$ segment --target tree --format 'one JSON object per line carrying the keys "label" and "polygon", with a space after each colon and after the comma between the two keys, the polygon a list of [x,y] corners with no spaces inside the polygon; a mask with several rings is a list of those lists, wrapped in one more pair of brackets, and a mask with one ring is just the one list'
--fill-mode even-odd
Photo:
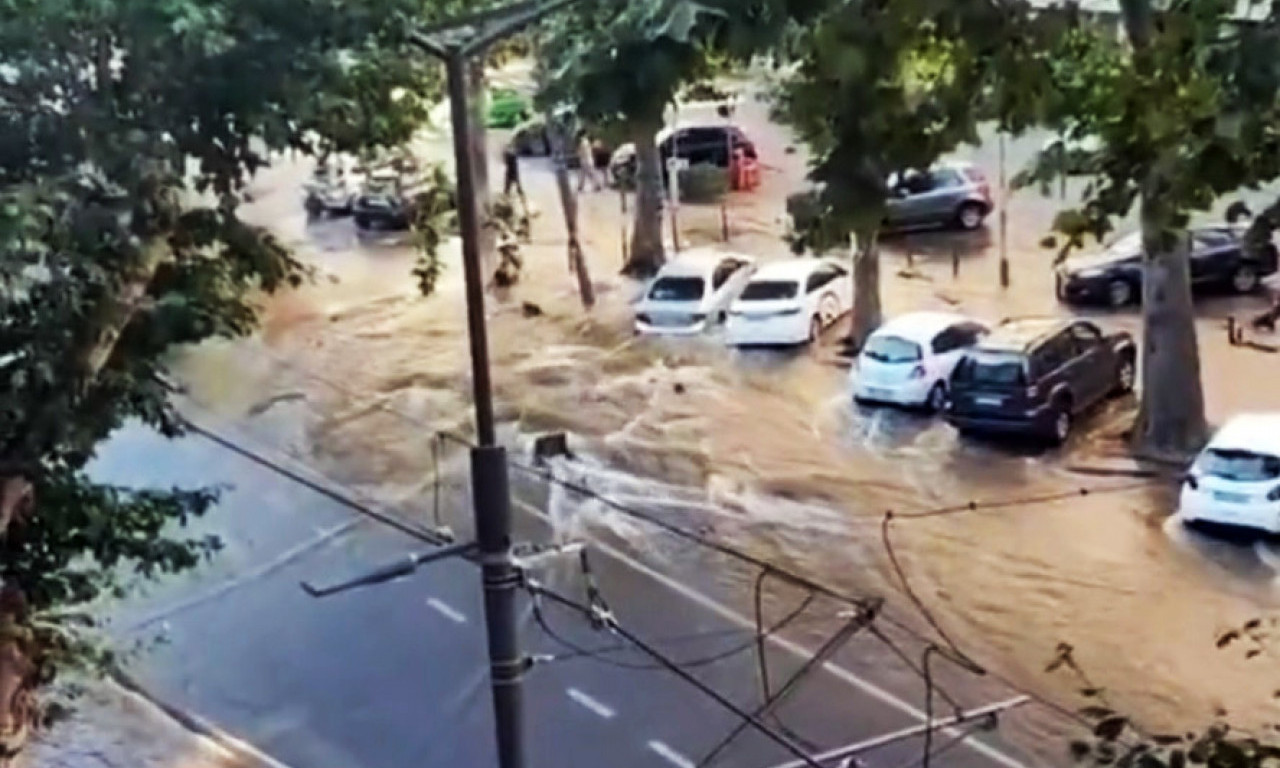
{"label": "tree", "polygon": [[[344,151],[401,143],[422,123],[439,79],[434,67],[412,54],[401,36],[422,5],[415,0],[347,0],[341,4],[300,0],[101,0],[14,0],[0,19],[6,63],[0,79],[0,471],[0,571],[5,597],[0,604],[0,689],[28,691],[84,651],[77,607],[127,588],[132,573],[144,578],[190,568],[219,547],[216,539],[184,537],[174,528],[211,508],[215,490],[138,491],[95,483],[83,471],[100,443],[127,420],[138,420],[172,437],[185,429],[166,384],[166,354],[180,345],[249,333],[257,316],[253,295],[298,283],[305,271],[270,234],[242,222],[237,213],[249,177],[283,150]],[[6,697],[3,724],[23,721]]]}
{"label": "tree", "polygon": [[[1192,212],[1207,210],[1218,197],[1280,176],[1280,141],[1276,134],[1278,73],[1272,59],[1280,50],[1280,31],[1274,11],[1252,24],[1231,19],[1236,4],[1215,0],[1169,4],[1157,12],[1149,0],[1121,0],[1124,46],[1102,34],[1072,8],[1055,12],[1060,26],[1041,115],[1045,123],[1077,138],[1098,137],[1100,145],[1090,164],[1091,181],[1080,207],[1060,213],[1054,227],[1066,236],[1068,248],[1080,245],[1087,234],[1101,239],[1137,203],[1144,248],[1142,375],[1141,405],[1133,433],[1136,449],[1147,455],[1182,458],[1197,450],[1208,434],[1190,287],[1188,224]],[[1025,180],[1044,181],[1056,172],[1042,163]],[[1264,217],[1250,240],[1255,245],[1268,223]]]}
{"label": "tree", "polygon": [[925,170],[961,143],[977,143],[977,125],[987,107],[983,98],[1009,61],[1002,42],[1018,36],[1029,18],[1026,7],[992,0],[971,0],[967,2],[843,0],[833,3],[814,24],[791,40],[799,58],[793,73],[783,81],[775,98],[776,113],[812,150],[809,178],[817,187],[788,201],[793,221],[793,249],[821,251],[848,246],[851,234],[857,246],[853,260],[854,300],[850,342],[856,349],[881,322],[878,243],[889,200],[891,175]]}

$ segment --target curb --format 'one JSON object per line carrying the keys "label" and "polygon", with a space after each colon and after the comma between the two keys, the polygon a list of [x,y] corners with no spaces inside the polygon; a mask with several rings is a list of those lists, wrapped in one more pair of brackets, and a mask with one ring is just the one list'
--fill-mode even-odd
{"label": "curb", "polygon": [[197,736],[205,738],[221,748],[248,768],[293,768],[268,755],[247,742],[239,739],[198,715],[162,700],[128,673],[117,667],[112,667],[107,673],[107,678],[112,682],[149,703],[184,729]]}

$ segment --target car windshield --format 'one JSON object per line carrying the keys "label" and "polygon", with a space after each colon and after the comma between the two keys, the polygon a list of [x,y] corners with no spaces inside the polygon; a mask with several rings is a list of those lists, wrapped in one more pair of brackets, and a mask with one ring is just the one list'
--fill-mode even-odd
{"label": "car windshield", "polygon": [[1280,479],[1280,457],[1243,450],[1217,449],[1210,449],[1203,454],[1198,462],[1199,468],[1204,474],[1230,480],[1244,482],[1259,482]]}
{"label": "car windshield", "polygon": [[1020,386],[1025,383],[1024,368],[1024,357],[1015,353],[978,351],[968,354],[957,367],[954,375],[957,380],[979,385],[1012,386]]}
{"label": "car windshield", "polygon": [[758,301],[794,299],[798,295],[799,284],[793,281],[754,281],[749,283],[742,293],[740,299],[746,301]]}
{"label": "car windshield", "polygon": [[918,344],[899,337],[887,335],[874,335],[869,339],[861,354],[872,360],[885,363],[903,363],[916,361],[921,359],[921,349]]}
{"label": "car windshield", "polygon": [[655,282],[649,293],[649,299],[655,301],[698,301],[703,297],[705,289],[705,281],[699,277],[662,277]]}

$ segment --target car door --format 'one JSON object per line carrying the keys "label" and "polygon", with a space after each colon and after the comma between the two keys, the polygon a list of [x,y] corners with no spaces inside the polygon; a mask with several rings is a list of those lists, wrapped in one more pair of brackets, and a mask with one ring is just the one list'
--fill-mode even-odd
{"label": "car door", "polygon": [[1073,356],[1070,373],[1077,398],[1081,406],[1090,405],[1104,398],[1114,386],[1115,366],[1110,350],[1097,326],[1084,320],[1071,324],[1069,331]]}
{"label": "car door", "polygon": [[811,272],[806,282],[806,307],[809,314],[818,316],[824,325],[830,324],[841,312],[840,298],[833,283],[839,274],[835,265],[823,263]]}
{"label": "car door", "polygon": [[1228,233],[1220,230],[1206,229],[1193,231],[1191,241],[1190,269],[1192,283],[1196,285],[1217,282],[1228,279],[1235,271],[1240,259],[1239,243]]}
{"label": "car door", "polygon": [[924,222],[935,223],[949,221],[956,211],[960,201],[958,197],[964,185],[964,180],[957,170],[949,168],[936,168],[928,173],[928,189],[920,195],[919,207],[919,219]]}
{"label": "car door", "polygon": [[890,188],[891,197],[887,203],[889,222],[896,226],[909,226],[917,224],[924,220],[929,201],[928,195],[932,188],[932,181],[929,174],[915,171],[908,171],[899,177],[891,177]]}
{"label": "car door", "polygon": [[717,323],[722,320],[732,301],[739,294],[749,278],[752,271],[746,261],[733,257],[727,257],[718,264],[712,274],[712,294],[709,304],[709,314]]}

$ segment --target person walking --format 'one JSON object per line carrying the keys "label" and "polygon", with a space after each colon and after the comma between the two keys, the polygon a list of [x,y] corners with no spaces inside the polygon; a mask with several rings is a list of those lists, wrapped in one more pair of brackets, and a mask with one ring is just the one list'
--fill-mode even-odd
{"label": "person walking", "polygon": [[603,186],[596,168],[594,148],[586,132],[581,130],[578,137],[577,154],[579,169],[579,177],[578,192],[583,192],[589,179],[596,191],[601,191]]}
{"label": "person walking", "polygon": [[514,188],[522,200],[525,194],[521,182],[519,170],[519,158],[515,148],[512,144],[508,144],[504,150],[503,156],[505,172],[504,177],[504,195],[510,195]]}

